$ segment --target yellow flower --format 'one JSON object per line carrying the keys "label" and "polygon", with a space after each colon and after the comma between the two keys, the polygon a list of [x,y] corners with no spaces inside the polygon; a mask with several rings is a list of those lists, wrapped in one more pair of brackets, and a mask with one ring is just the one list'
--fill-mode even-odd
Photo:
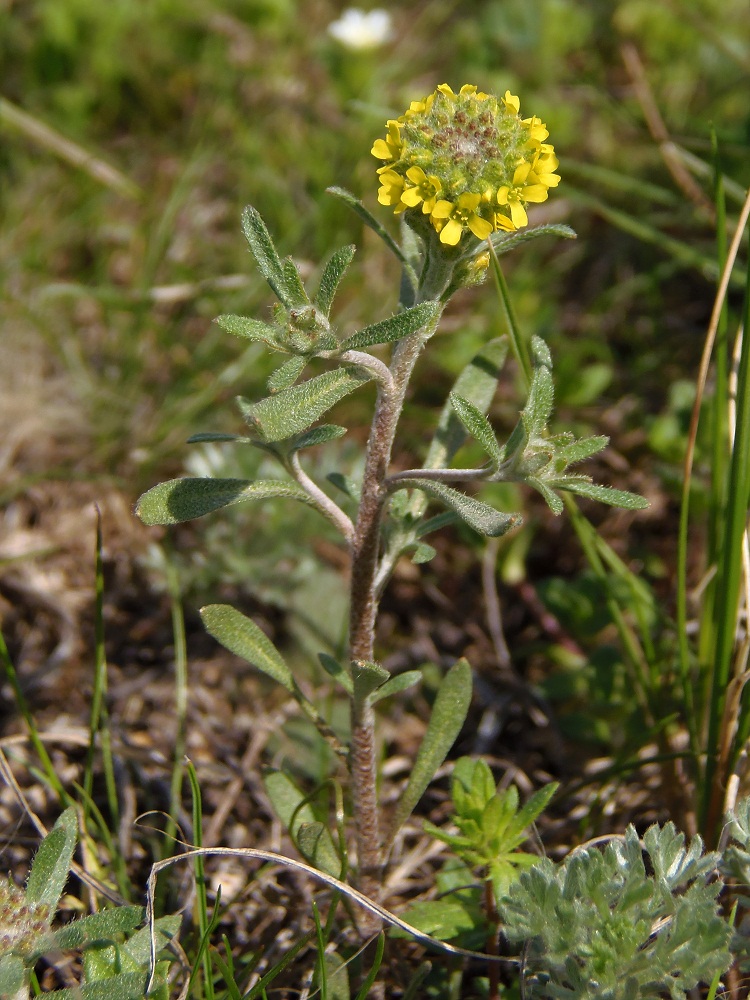
{"label": "yellow flower", "polygon": [[432,219],[447,220],[440,230],[440,241],[445,244],[455,246],[459,241],[466,227],[479,239],[483,240],[487,238],[493,230],[493,225],[475,212],[482,199],[481,195],[464,193],[460,195],[456,203],[445,200],[438,201],[432,211]]}
{"label": "yellow flower", "polygon": [[379,178],[381,186],[378,192],[378,199],[379,203],[387,206],[396,206],[395,212],[399,212],[404,210],[406,206],[400,204],[405,182],[401,176],[391,169],[387,169],[379,173]]}
{"label": "yellow flower", "polygon": [[507,89],[502,100],[503,105],[505,106],[506,110],[513,114],[519,114],[520,108],[520,101],[518,97],[514,95]]}
{"label": "yellow flower", "polygon": [[512,183],[500,187],[497,193],[497,201],[500,206],[507,206],[510,210],[512,223],[516,229],[524,227],[528,224],[528,219],[524,204],[526,202],[540,203],[546,200],[548,196],[547,187],[542,183],[536,181],[536,177],[531,173],[531,163],[525,162],[519,165],[514,172]]}
{"label": "yellow flower", "polygon": [[523,120],[522,124],[528,129],[530,142],[535,145],[542,142],[548,137],[549,133],[544,123],[537,116]]}
{"label": "yellow flower", "polygon": [[405,187],[401,196],[401,200],[406,207],[415,207],[421,203],[423,213],[427,214],[431,213],[441,190],[441,184],[439,178],[433,175],[428,177],[420,167],[416,166],[408,168],[405,175],[412,185]]}
{"label": "yellow flower", "polygon": [[400,125],[398,121],[392,120],[387,121],[388,130],[388,134],[385,139],[377,139],[374,143],[370,153],[378,159],[387,160],[397,159],[402,148],[402,143],[400,135]]}
{"label": "yellow flower", "polygon": [[377,200],[403,215],[407,224],[417,226],[415,213],[425,214],[444,247],[454,247],[465,238],[470,248],[472,237],[484,241],[492,231],[510,232],[529,223],[525,205],[546,200],[549,190],[559,183],[553,145],[545,142],[549,134],[545,124],[537,116],[521,119],[519,98],[507,90],[501,100],[478,90],[474,84],[464,84],[457,93],[445,82],[423,99],[412,102],[404,114],[387,122],[387,135],[373,143],[372,154],[382,162],[377,171],[381,182]]}
{"label": "yellow flower", "polygon": [[535,182],[543,185],[547,188],[556,187],[560,181],[560,176],[554,173],[559,163],[552,146],[544,143],[536,152],[532,161],[529,177]]}

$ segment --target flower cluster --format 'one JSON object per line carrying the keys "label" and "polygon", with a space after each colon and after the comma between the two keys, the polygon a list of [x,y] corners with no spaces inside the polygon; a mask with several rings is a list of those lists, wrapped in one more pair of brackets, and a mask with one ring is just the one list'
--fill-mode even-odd
{"label": "flower cluster", "polygon": [[31,952],[38,943],[39,936],[48,930],[51,918],[50,905],[38,902],[27,902],[25,893],[7,879],[0,879],[0,956],[12,953],[23,955]]}
{"label": "flower cluster", "polygon": [[519,98],[507,91],[501,100],[480,91],[473,85],[464,85],[457,95],[446,83],[421,101],[414,101],[404,115],[387,122],[387,137],[376,140],[370,152],[385,163],[378,170],[380,185],[378,199],[381,204],[394,207],[395,213],[420,211],[428,216],[443,245],[455,246],[467,230],[482,241],[497,229],[510,232],[528,225],[526,204],[546,201],[549,188],[557,186],[561,178],[555,173],[558,163],[553,146],[545,141],[549,132],[538,117],[521,119]]}

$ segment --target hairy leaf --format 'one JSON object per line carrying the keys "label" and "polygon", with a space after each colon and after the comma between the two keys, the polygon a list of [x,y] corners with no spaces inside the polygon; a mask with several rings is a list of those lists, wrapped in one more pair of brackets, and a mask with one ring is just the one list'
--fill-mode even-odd
{"label": "hairy leaf", "polygon": [[131,934],[143,922],[145,913],[143,906],[130,906],[112,907],[73,921],[54,931],[51,937],[56,949],[79,949],[94,941],[115,940],[119,934]]}
{"label": "hairy leaf", "polygon": [[0,958],[0,999],[5,1000],[28,1000],[30,990],[26,984],[26,976],[24,963],[19,957],[6,954]]}
{"label": "hairy leaf", "polygon": [[342,860],[335,848],[330,832],[324,824],[318,821],[300,823],[297,833],[297,844],[302,855],[317,869],[327,873],[334,877],[339,878],[342,872]]}
{"label": "hairy leaf", "polygon": [[49,833],[41,843],[32,863],[26,889],[26,896],[29,902],[44,903],[54,912],[68,878],[77,839],[78,831],[75,809],[71,806],[62,813]]}
{"label": "hairy leaf", "polygon": [[280,350],[282,348],[277,329],[261,321],[252,318],[230,314],[218,316],[215,321],[220,327],[233,335],[254,341],[260,341],[275,349]]}
{"label": "hairy leaf", "polygon": [[423,673],[419,670],[410,670],[392,677],[371,693],[367,699],[370,705],[372,705],[385,698],[408,689],[421,681]]}
{"label": "hairy leaf", "polygon": [[293,385],[296,381],[308,363],[308,359],[303,355],[298,355],[291,358],[268,377],[267,384],[267,388],[270,393],[274,394]]}
{"label": "hairy leaf", "polygon": [[569,239],[576,239],[577,235],[573,229],[565,225],[559,224],[549,224],[517,231],[511,234],[499,231],[491,235],[492,244],[498,256],[506,253],[514,249],[523,243],[531,241],[546,235],[551,235]]}
{"label": "hairy leaf", "polygon": [[310,429],[292,439],[289,443],[289,451],[297,451],[333,441],[338,439],[347,433],[347,429],[343,426],[330,424],[324,424]]}
{"label": "hairy leaf", "polygon": [[56,1000],[142,1000],[146,995],[147,975],[143,972],[129,972],[109,976],[101,980],[86,983],[80,986],[55,991],[50,995]]}
{"label": "hairy leaf", "polygon": [[451,748],[463,725],[471,701],[472,681],[471,669],[466,659],[460,659],[449,671],[443,680],[438,691],[427,728],[411,772],[407,786],[401,796],[394,817],[390,840],[394,837],[415,807]]}
{"label": "hairy leaf", "polygon": [[202,443],[231,443],[251,443],[251,439],[245,436],[228,433],[216,432],[200,432],[190,436],[187,440],[187,444]]}
{"label": "hairy leaf", "polygon": [[300,433],[306,429],[339,401],[372,378],[372,374],[357,366],[345,366],[325,373],[252,404],[240,399],[240,407],[247,422],[266,442],[280,441]]}
{"label": "hairy leaf", "polygon": [[481,534],[491,537],[499,537],[522,522],[521,516],[517,514],[506,514],[498,511],[486,504],[441,483],[431,480],[413,478],[398,481],[400,486],[420,489],[453,511],[467,524]]}
{"label": "hairy leaf", "polygon": [[291,693],[295,690],[294,680],[289,668],[271,641],[256,623],[229,605],[214,604],[203,607],[200,612],[204,627],[222,645],[275,680]]}
{"label": "hairy leaf", "polygon": [[[157,954],[167,947],[172,940],[178,938],[182,923],[181,914],[171,914],[155,919],[154,926]],[[150,959],[150,929],[147,925],[128,938],[126,946],[127,952],[139,966],[147,967]]]}
{"label": "hairy leaf", "polygon": [[354,697],[356,703],[360,704],[367,700],[372,693],[390,679],[390,674],[377,663],[360,660],[353,660],[351,666]]}
{"label": "hairy leaf", "polygon": [[299,275],[297,274],[296,282],[291,274],[286,273],[269,233],[259,213],[253,207],[247,206],[242,213],[242,228],[261,273],[281,302],[289,307],[299,306],[306,303],[308,297],[301,298],[297,286]]}
{"label": "hairy leaf", "polygon": [[[497,389],[497,380],[508,353],[508,338],[502,337],[489,341],[464,369],[454,385],[453,393],[472,403],[483,415],[487,410]],[[434,440],[431,444],[424,464],[425,468],[446,468],[466,438],[466,430],[459,420],[449,398],[443,409]]]}
{"label": "hairy leaf", "polygon": [[264,787],[275,812],[290,834],[305,858],[321,870],[336,877],[340,877],[342,864],[330,834],[326,827],[316,819],[313,809],[303,793],[286,773],[278,770],[268,769],[263,776]]}
{"label": "hairy leaf", "polygon": [[340,282],[345,272],[353,259],[356,249],[353,244],[342,248],[335,252],[328,261],[322,273],[316,299],[317,306],[327,317],[330,313],[330,309]]}
{"label": "hairy leaf", "polygon": [[609,441],[607,436],[602,435],[578,439],[573,441],[569,444],[558,448],[556,451],[556,457],[565,462],[566,465],[578,462],[586,459],[596,454],[606,447]]}
{"label": "hairy leaf", "polygon": [[441,306],[434,302],[425,302],[405,310],[377,323],[364,328],[345,340],[339,345],[341,350],[360,349],[377,344],[393,342],[403,338],[434,322],[441,312]]}
{"label": "hairy leaf", "polygon": [[454,409],[467,433],[474,437],[491,460],[492,466],[496,469],[502,462],[504,458],[503,450],[499,446],[493,429],[485,414],[471,402],[465,399],[455,392],[452,392],[449,397]]}
{"label": "hairy leaf", "polygon": [[326,189],[326,193],[330,194],[342,201],[347,205],[382,239],[385,244],[404,265],[408,266],[408,262],[401,249],[380,223],[356,196],[345,189],[337,186],[333,186]]}
{"label": "hairy leaf", "polygon": [[637,494],[592,483],[587,477],[571,476],[560,477],[558,480],[548,481],[548,484],[558,489],[562,489],[607,504],[630,510],[638,510],[647,508],[651,505],[647,499]]}
{"label": "hairy leaf", "polygon": [[309,304],[309,298],[303,285],[296,265],[291,257],[285,257],[281,262],[281,266],[285,284],[285,289],[290,299],[294,300],[295,305],[302,306],[300,305]]}
{"label": "hairy leaf", "polygon": [[528,398],[522,416],[528,435],[532,437],[543,435],[553,409],[554,397],[554,387],[551,370],[551,359],[548,347],[539,337],[533,337],[531,344],[534,369]]}
{"label": "hairy leaf", "polygon": [[226,506],[247,501],[283,497],[310,504],[310,498],[304,490],[291,481],[279,480],[251,480],[190,477],[166,481],[152,488],[140,497],[136,504],[135,513],[147,525],[164,525],[180,523],[209,513]]}
{"label": "hairy leaf", "polygon": [[349,695],[353,695],[353,682],[351,676],[335,658],[325,653],[318,653],[318,658],[325,671],[342,685]]}

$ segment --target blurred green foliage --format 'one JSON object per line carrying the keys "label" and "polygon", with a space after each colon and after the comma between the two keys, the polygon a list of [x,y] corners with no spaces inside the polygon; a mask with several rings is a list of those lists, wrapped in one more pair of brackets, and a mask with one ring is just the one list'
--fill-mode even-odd
{"label": "blurred green foliage", "polygon": [[[647,126],[643,101],[623,60],[623,45],[633,44],[667,132],[685,153],[687,170],[710,202],[710,129],[717,131],[723,167],[739,186],[749,181],[750,107],[746,101],[750,28],[744,0],[648,3],[643,0],[482,0],[468,7],[453,0],[388,5],[394,25],[393,39],[373,51],[349,51],[327,33],[344,5],[325,0],[303,6],[284,0],[15,0],[0,6],[0,269],[5,277],[0,312],[5,347],[18,361],[0,374],[0,388],[14,415],[15,431],[0,468],[0,484],[20,493],[28,475],[113,476],[133,499],[159,476],[185,468],[184,428],[206,426],[208,412],[228,414],[218,431],[237,431],[230,406],[216,406],[238,392],[253,397],[271,372],[264,353],[223,338],[212,317],[233,312],[269,319],[269,296],[238,235],[239,212],[248,202],[260,208],[283,253],[293,253],[304,277],[333,247],[355,242],[360,249],[338,297],[333,319],[345,333],[391,313],[395,267],[353,214],[323,192],[328,185],[343,184],[377,210],[371,145],[386,120],[443,81],[520,94],[522,110],[544,117],[560,157],[563,183],[537,219],[569,222],[580,233],[577,242],[538,241],[508,267],[520,328],[548,340],[555,354],[559,424],[580,433],[608,431],[627,462],[650,464],[642,445],[654,451],[665,480],[684,435],[684,399],[668,387],[693,375],[712,298],[713,224],[671,175]],[[458,295],[420,368],[400,439],[404,458],[422,448],[449,386],[483,341],[505,330],[489,287]],[[11,122],[2,100],[119,171],[140,190],[131,198],[66,156],[55,143]],[[288,511],[276,526],[264,510],[264,538],[274,566],[287,567]],[[218,527],[205,520],[224,556],[214,561],[230,578],[246,576]],[[352,426],[368,421],[367,394],[341,403]],[[510,430],[518,417],[500,390],[491,418]],[[37,414],[47,410],[47,444],[41,445]],[[273,573],[258,584],[264,594],[277,588]]]}
{"label": "blurred green foliage", "polygon": [[[602,3],[591,0],[484,0],[467,9],[453,0],[389,7],[395,29],[391,41],[371,52],[350,52],[326,33],[342,6],[325,0],[301,7],[290,0],[111,0],[16,0],[0,8],[1,97],[115,167],[141,187],[140,199],[128,200],[0,117],[0,208],[4,221],[0,260],[7,279],[2,321],[9,340],[33,338],[69,375],[94,444],[93,457],[75,456],[89,470],[113,466],[142,485],[167,452],[176,455],[175,426],[239,384],[268,375],[262,367],[236,367],[209,321],[219,311],[262,312],[266,301],[235,228],[241,206],[256,203],[283,246],[302,263],[343,242],[363,243],[361,226],[323,189],[339,182],[374,203],[374,167],[368,151],[384,120],[443,80],[520,93],[522,107],[545,118],[563,161],[560,197],[544,208],[576,226],[579,245],[534,247],[515,267],[513,290],[522,325],[553,342],[562,340],[559,399],[577,405],[613,397],[640,375],[657,395],[662,390],[665,361],[677,375],[692,361],[711,290],[703,277],[658,236],[709,247],[712,230],[671,178],[644,123],[644,115],[620,54],[626,41],[636,45],[665,127],[684,148],[707,163],[710,125],[716,127],[729,174],[745,183],[750,113],[745,99],[750,29],[742,0],[652,4],[636,0]],[[392,265],[367,238],[339,306],[339,321],[346,327],[382,311]],[[426,361],[447,384],[497,322],[493,297],[471,294],[472,319],[457,306],[452,332],[472,331]],[[206,383],[192,359],[197,352],[215,357],[219,385]],[[641,234],[616,232],[602,204],[643,225]]]}

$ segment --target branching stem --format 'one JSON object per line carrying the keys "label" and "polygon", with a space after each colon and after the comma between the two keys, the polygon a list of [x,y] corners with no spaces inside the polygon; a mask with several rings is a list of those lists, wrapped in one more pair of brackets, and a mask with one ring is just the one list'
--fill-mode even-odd
{"label": "branching stem", "polygon": [[[373,661],[375,626],[378,602],[376,580],[380,547],[380,529],[388,494],[386,479],[396,430],[409,380],[422,347],[437,328],[439,314],[430,325],[404,338],[395,345],[389,370],[390,381],[380,381],[376,406],[367,447],[360,503],[351,548],[350,619],[350,659]],[[360,887],[366,895],[377,898],[381,881],[382,857],[376,786],[376,754],[373,710],[366,702],[355,697],[352,701],[351,773]],[[368,926],[364,931],[369,934],[378,929]]]}
{"label": "branching stem", "polygon": [[335,525],[344,537],[348,545],[351,545],[354,533],[354,527],[350,518],[331,498],[320,489],[301,467],[298,452],[294,452],[289,458],[289,469],[297,482],[307,493],[320,513]]}

